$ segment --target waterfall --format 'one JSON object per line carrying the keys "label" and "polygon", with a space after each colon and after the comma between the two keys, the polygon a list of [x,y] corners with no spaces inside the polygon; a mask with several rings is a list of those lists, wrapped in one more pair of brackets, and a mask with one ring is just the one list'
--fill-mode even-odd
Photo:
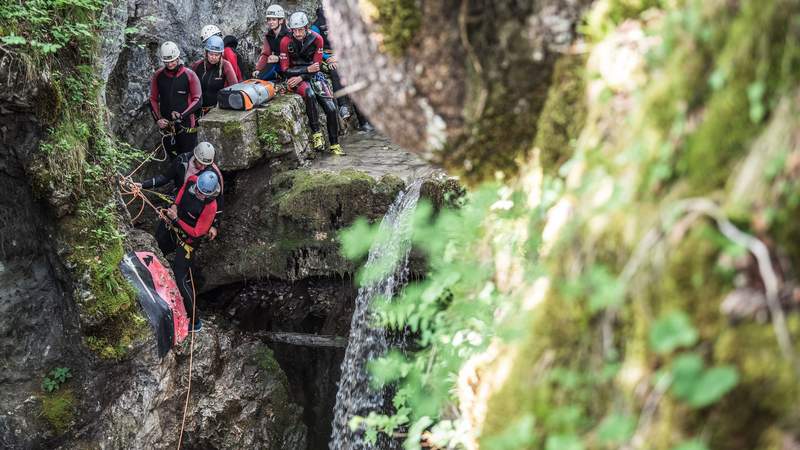
{"label": "waterfall", "polygon": [[385,392],[371,390],[366,363],[384,354],[389,346],[385,330],[373,328],[370,313],[370,306],[373,299],[380,296],[391,299],[407,280],[409,255],[411,247],[411,219],[419,198],[422,180],[418,179],[399,194],[380,223],[380,235],[387,237],[377,242],[371,247],[365,269],[376,266],[384,255],[397,255],[397,265],[389,274],[382,279],[360,288],[358,293],[352,318],[348,344],[342,364],[342,374],[337,393],[330,450],[351,450],[386,449],[385,445],[371,445],[365,442],[360,433],[351,432],[347,423],[355,415],[366,416],[369,411],[384,409]]}

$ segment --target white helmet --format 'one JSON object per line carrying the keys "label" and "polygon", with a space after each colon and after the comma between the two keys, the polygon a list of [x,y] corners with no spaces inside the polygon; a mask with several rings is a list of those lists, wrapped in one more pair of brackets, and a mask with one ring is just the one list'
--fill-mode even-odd
{"label": "white helmet", "polygon": [[303,28],[309,24],[309,20],[305,12],[300,11],[292,14],[289,19],[288,23],[288,27],[291,29]]}
{"label": "white helmet", "polygon": [[173,61],[180,57],[180,51],[177,45],[174,42],[168,41],[162,44],[160,49],[161,57],[162,62],[166,62],[165,63]]}
{"label": "white helmet", "polygon": [[201,39],[203,43],[210,37],[216,35],[222,37],[222,33],[220,29],[215,25],[207,25],[202,28],[201,33]]}
{"label": "white helmet", "polygon": [[215,154],[215,149],[213,145],[208,142],[200,142],[194,149],[193,153],[196,160],[202,164],[206,165],[210,165],[214,162]]}
{"label": "white helmet", "polygon": [[269,6],[266,12],[266,18],[274,18],[285,19],[285,12],[283,8],[279,5],[275,4]]}

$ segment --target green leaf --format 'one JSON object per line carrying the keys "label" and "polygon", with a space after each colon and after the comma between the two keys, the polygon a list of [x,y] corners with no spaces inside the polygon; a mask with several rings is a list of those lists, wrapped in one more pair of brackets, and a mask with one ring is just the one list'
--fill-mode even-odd
{"label": "green leaf", "polygon": [[675,395],[680,398],[688,398],[691,394],[698,379],[701,375],[705,366],[699,355],[691,353],[682,355],[676,358],[672,365],[672,378],[673,376],[672,390]]}
{"label": "green leaf", "polygon": [[672,448],[672,450],[708,450],[708,447],[702,442],[698,440],[692,440],[690,441],[684,442],[677,446]]}
{"label": "green leaf", "polygon": [[6,36],[2,36],[2,38],[0,38],[4,44],[11,45],[23,45],[27,43],[27,41],[24,37],[11,34],[13,35]]}
{"label": "green leaf", "polygon": [[409,429],[407,438],[404,442],[404,450],[416,450],[420,448],[419,444],[421,440],[422,433],[431,425],[435,422],[428,416],[423,416],[414,423]]}
{"label": "green leaf", "polygon": [[604,419],[598,428],[597,433],[599,441],[604,444],[622,444],[630,439],[635,431],[636,427],[636,420],[629,415],[613,414]]}
{"label": "green leaf", "polygon": [[690,405],[697,408],[705,407],[716,402],[733,388],[737,384],[739,379],[737,370],[731,366],[719,366],[707,370],[696,383],[694,389],[687,400]]}
{"label": "green leaf", "polygon": [[672,363],[672,375],[673,379],[672,392],[678,398],[685,401],[694,408],[701,408],[713,404],[733,388],[738,382],[738,372],[733,366],[720,366],[705,370],[703,360],[696,354],[692,353],[680,356]]}
{"label": "green leaf", "polygon": [[548,437],[545,447],[545,450],[583,450],[584,448],[583,444],[579,437],[575,435],[553,435]]}
{"label": "green leaf", "polygon": [[353,260],[361,258],[367,255],[374,241],[377,234],[377,226],[371,226],[365,218],[361,217],[354,222],[352,226],[345,230],[340,235],[341,246],[343,254],[349,259]]}
{"label": "green leaf", "polygon": [[599,266],[591,269],[589,276],[589,286],[590,292],[589,307],[592,312],[596,312],[605,308],[618,305],[623,301],[625,289],[621,282],[615,277],[603,266]]}
{"label": "green leaf", "polygon": [[658,353],[663,354],[669,353],[680,347],[689,347],[694,345],[698,339],[698,333],[692,325],[688,316],[683,311],[674,311],[660,318],[654,325],[650,332],[649,340],[651,348]]}

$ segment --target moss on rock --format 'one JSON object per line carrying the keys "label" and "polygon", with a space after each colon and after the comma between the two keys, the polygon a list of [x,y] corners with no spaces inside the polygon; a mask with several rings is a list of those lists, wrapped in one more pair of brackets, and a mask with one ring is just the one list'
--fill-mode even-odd
{"label": "moss on rock", "polygon": [[46,394],[41,397],[42,416],[46,419],[57,433],[63,433],[68,430],[72,423],[75,412],[75,399],[72,390],[68,389],[61,389],[55,392]]}
{"label": "moss on rock", "polygon": [[587,109],[584,76],[583,72],[585,63],[585,59],[581,56],[568,55],[561,58],[555,65],[553,75],[553,82],[542,110],[537,127],[537,133],[533,145],[541,151],[541,162],[545,170],[551,170],[572,157],[574,142],[578,137],[585,123]]}
{"label": "moss on rock", "polygon": [[418,0],[368,0],[374,9],[372,12],[373,18],[377,23],[381,38],[381,45],[387,53],[396,57],[403,56],[419,30],[422,22],[422,12]]}

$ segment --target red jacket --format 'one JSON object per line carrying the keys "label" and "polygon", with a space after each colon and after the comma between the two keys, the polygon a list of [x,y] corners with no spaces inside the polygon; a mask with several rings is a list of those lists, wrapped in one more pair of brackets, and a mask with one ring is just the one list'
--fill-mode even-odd
{"label": "red jacket", "polygon": [[229,47],[225,47],[223,54],[223,59],[229,62],[232,66],[236,77],[237,83],[244,80],[241,73],[239,66],[238,58],[233,48]]}
{"label": "red jacket", "polygon": [[190,69],[181,64],[174,72],[168,71],[163,67],[156,71],[151,79],[150,88],[150,102],[151,110],[154,120],[164,119],[172,120],[171,113],[174,111],[180,113],[182,120],[189,119],[191,128],[195,126],[195,120],[194,113],[201,108],[202,91],[200,81],[196,74]]}
{"label": "red jacket", "polygon": [[173,223],[184,231],[190,238],[197,239],[207,234],[213,223],[217,212],[217,203],[216,199],[210,199],[200,200],[197,196],[192,194],[191,191],[187,192],[194,185],[196,190],[197,176],[195,175],[189,177],[181,188],[176,197],[175,201],[178,211],[178,217]]}

